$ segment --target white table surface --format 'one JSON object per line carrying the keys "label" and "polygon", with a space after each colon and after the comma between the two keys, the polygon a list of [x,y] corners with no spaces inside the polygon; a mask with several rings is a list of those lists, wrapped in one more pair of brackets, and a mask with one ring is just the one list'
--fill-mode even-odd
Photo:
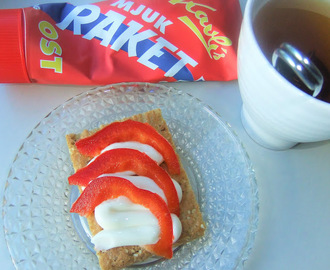
{"label": "white table surface", "polygon": [[[241,124],[240,115],[241,102],[237,81],[226,82],[182,83],[171,84],[171,86],[191,94],[200,99],[220,114],[224,120],[230,124],[244,145],[252,161],[258,183],[260,206],[258,230],[253,250],[245,266],[245,270],[273,270],[294,269],[305,270],[313,269],[322,270],[330,269],[330,141],[297,145],[292,149],[285,151],[274,151],[263,148],[256,144],[246,133]],[[0,165],[0,198],[2,198],[9,168],[17,152],[27,136],[37,123],[53,109],[71,97],[90,88],[86,87],[4,84],[0,84]],[[0,269],[14,269],[4,238],[4,231],[0,229]],[[14,1],[2,0],[0,4],[0,8],[10,8],[30,6],[38,2],[29,0]],[[3,228],[3,221],[1,217],[0,227]],[[2,214],[2,203],[0,203],[0,211]],[[87,0],[79,3],[92,2]]]}

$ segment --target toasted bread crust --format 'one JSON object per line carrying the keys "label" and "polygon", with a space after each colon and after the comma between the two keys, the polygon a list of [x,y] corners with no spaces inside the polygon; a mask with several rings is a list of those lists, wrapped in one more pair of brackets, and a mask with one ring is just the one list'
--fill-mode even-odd
{"label": "toasted bread crust", "polygon": [[[180,218],[182,225],[182,233],[180,238],[175,245],[181,245],[203,236],[205,229],[205,224],[193,191],[186,173],[179,158],[181,169],[180,175],[171,175],[171,177],[179,183],[183,192],[183,197],[180,206]],[[104,252],[97,252],[101,269],[119,269],[145,260],[153,255],[139,246],[129,246],[127,247],[120,247],[111,249]],[[160,109],[156,109],[151,111],[129,117],[129,119],[142,122],[147,122],[152,126],[163,136],[170,142],[175,150],[175,146],[170,131],[163,117]],[[76,148],[75,142],[80,139],[91,135],[98,130],[89,131],[85,130],[80,134],[70,134],[66,136],[67,143],[73,166],[75,171],[85,166],[88,162],[90,158],[80,154]],[[93,213],[87,219],[92,235],[94,235],[103,229],[96,222]],[[166,164],[160,165],[166,169]]]}

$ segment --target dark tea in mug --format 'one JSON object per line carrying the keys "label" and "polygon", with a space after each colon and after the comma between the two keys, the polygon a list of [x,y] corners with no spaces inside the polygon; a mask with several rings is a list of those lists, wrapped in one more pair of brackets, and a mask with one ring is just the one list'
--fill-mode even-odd
{"label": "dark tea in mug", "polygon": [[[319,98],[330,103],[330,86],[329,82],[330,60],[330,0],[269,0],[260,10],[255,17],[253,25],[256,37],[259,45],[267,58],[271,61],[274,50],[280,46],[283,42],[287,42],[295,47],[310,58],[319,69],[323,75],[324,79],[323,87]],[[296,82],[295,85],[303,90],[304,86],[301,82]]]}

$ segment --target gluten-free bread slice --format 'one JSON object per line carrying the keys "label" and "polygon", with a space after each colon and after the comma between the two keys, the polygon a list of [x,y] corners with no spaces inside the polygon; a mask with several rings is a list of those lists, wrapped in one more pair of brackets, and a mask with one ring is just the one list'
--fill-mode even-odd
{"label": "gluten-free bread slice", "polygon": [[[186,173],[179,158],[181,167],[181,171],[180,175],[171,175],[171,177],[179,183],[183,192],[183,197],[180,206],[180,218],[182,225],[182,235],[175,245],[181,245],[203,236],[205,229],[205,224],[193,191]],[[145,260],[153,255],[139,246],[125,246],[111,249],[104,252],[101,251],[97,252],[101,269],[119,269]],[[176,149],[169,129],[163,117],[160,108],[140,114],[128,118],[137,121],[149,123],[153,127],[172,144],[173,148]],[[75,145],[76,140],[90,136],[98,130],[89,131],[85,130],[80,134],[70,134],[66,136],[68,146],[70,155],[73,165],[75,171],[87,165],[90,158],[82,155],[78,151]],[[92,235],[94,235],[103,229],[96,222],[93,213],[87,219]],[[161,166],[166,169],[166,165],[164,162]],[[104,127],[103,125],[100,129]]]}

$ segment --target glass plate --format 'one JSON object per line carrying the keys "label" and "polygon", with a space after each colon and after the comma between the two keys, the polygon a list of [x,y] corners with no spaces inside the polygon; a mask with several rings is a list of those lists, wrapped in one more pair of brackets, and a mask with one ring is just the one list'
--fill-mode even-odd
{"label": "glass plate", "polygon": [[83,93],[69,100],[51,112],[34,128],[21,147],[13,163],[8,176],[3,202],[3,211],[5,236],[12,259],[17,269],[98,269],[98,261],[75,228],[70,211],[70,198],[71,190],[66,179],[73,171],[64,136],[69,133],[79,133],[83,130],[96,128],[102,124],[160,107],[172,133],[179,154],[190,178],[202,211],[207,227],[204,237],[186,245],[176,251],[172,260],[160,261],[150,266],[144,266],[143,269],[241,269],[251,250],[258,223],[258,195],[254,173],[249,159],[240,142],[230,129],[213,110],[188,94],[161,85],[153,84],[130,83],[106,86]]}

